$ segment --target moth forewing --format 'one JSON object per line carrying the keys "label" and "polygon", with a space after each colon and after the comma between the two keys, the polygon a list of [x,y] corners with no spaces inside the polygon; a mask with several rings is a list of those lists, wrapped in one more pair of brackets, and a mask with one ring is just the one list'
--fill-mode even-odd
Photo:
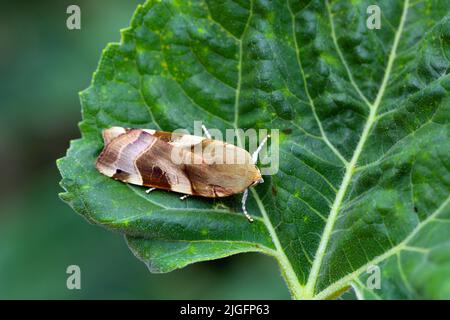
{"label": "moth forewing", "polygon": [[[147,129],[127,129],[119,127],[113,127],[103,131],[104,148],[97,160],[96,166],[99,171],[105,175],[127,183],[168,190],[193,195],[207,197],[224,197],[242,192],[250,186],[261,180],[261,175],[258,169],[252,161],[251,155],[244,149],[223,142],[190,135],[178,134]],[[228,153],[234,154],[233,159],[229,164]],[[176,155],[177,161],[172,158]],[[195,151],[201,149],[200,153]]]}
{"label": "moth forewing", "polygon": [[112,140],[121,135],[127,132],[126,131],[124,128],[120,127],[111,127],[111,128],[103,130],[102,134],[105,146],[109,144]]}

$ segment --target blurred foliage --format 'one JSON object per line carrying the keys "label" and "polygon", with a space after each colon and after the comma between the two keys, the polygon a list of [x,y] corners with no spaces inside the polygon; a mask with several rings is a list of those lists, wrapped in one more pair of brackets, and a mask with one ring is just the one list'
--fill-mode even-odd
{"label": "blurred foliage", "polygon": [[[198,264],[166,275],[151,275],[143,264],[132,255],[121,236],[88,224],[58,198],[59,180],[54,161],[63,155],[67,147],[67,140],[79,137],[76,123],[80,120],[78,92],[88,86],[102,50],[107,42],[119,40],[119,29],[127,26],[138,1],[103,0],[99,1],[82,1],[10,2],[3,4],[0,14],[0,165],[4,168],[0,185],[0,299],[20,298],[101,299],[111,298],[190,299],[235,299],[252,298],[281,299],[290,298],[273,261],[267,257],[256,254],[237,256],[213,262]],[[80,265],[82,275],[82,291],[66,289],[66,267],[72,264]],[[69,4],[78,4],[81,8],[82,29],[71,31],[66,28],[66,9]]]}

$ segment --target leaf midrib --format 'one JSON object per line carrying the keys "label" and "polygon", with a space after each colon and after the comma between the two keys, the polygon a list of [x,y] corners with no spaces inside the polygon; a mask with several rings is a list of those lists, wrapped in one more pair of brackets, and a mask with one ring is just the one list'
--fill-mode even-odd
{"label": "leaf midrib", "polygon": [[[316,286],[323,260],[333,229],[335,223],[338,217],[342,203],[352,179],[359,158],[372,128],[376,121],[377,111],[382,100],[392,69],[401,35],[402,34],[408,10],[409,0],[405,0],[403,6],[402,14],[398,28],[395,34],[394,41],[389,56],[388,61],[381,85],[374,102],[370,107],[370,111],[369,116],[364,126],[363,131],[354,152],[350,162],[346,166],[346,170],[341,184],[332,207],[320,241],[308,279],[305,289],[305,296],[314,298]],[[346,281],[342,286],[349,285]],[[378,256],[383,257],[384,255]]]}
{"label": "leaf midrib", "polygon": [[[292,18],[292,28],[297,60],[303,80],[306,94],[318,125],[323,139],[331,150],[341,161],[346,169],[341,185],[338,190],[325,226],[306,285],[301,285],[291,264],[284,251],[263,204],[256,190],[250,189],[261,212],[265,224],[276,248],[277,258],[284,274],[288,286],[294,298],[316,298],[315,288],[326,249],[329,241],[343,201],[352,179],[358,161],[371,130],[377,119],[377,111],[385,92],[395,58],[397,49],[406,18],[409,0],[405,0],[399,26],[396,33],[380,88],[373,104],[369,103],[356,84],[350,71],[338,46],[333,24],[331,25],[333,41],[351,82],[362,99],[368,106],[370,110],[369,116],[364,126],[363,131],[350,161],[347,161],[328,139],[316,112],[313,100],[309,93],[300,57],[300,53],[295,32],[295,17],[288,2],[287,6]],[[235,111],[234,128],[238,129],[239,109],[239,100],[241,88],[243,45],[243,39],[251,20],[253,12],[253,1],[251,1],[250,13],[241,37],[237,40],[239,44],[238,79],[237,83],[234,110]],[[338,286],[328,286],[334,291],[323,297],[324,298],[348,285],[351,280],[362,272],[358,269],[347,277],[344,277]],[[330,19],[332,24],[331,13],[328,1],[325,1]],[[393,248],[379,257],[382,261]],[[237,145],[242,146],[239,136]]]}
{"label": "leaf midrib", "polygon": [[353,281],[371,265],[375,265],[400,252],[403,250],[409,250],[408,243],[417,235],[419,231],[429,223],[438,219],[436,218],[449,203],[450,201],[450,197],[447,197],[439,207],[431,214],[424,220],[418,224],[404,240],[381,255],[376,257],[359,268],[358,269],[330,285],[318,293],[312,298],[317,299],[324,299],[331,295],[335,292],[344,287],[349,285],[350,282]]}
{"label": "leaf midrib", "polygon": [[[375,101],[371,105],[355,82],[348,66],[338,46],[328,1],[325,1],[331,24],[331,35],[338,54],[345,68],[350,81],[361,98],[370,109],[370,113],[357,146],[350,161],[347,161],[329,140],[316,113],[314,103],[308,91],[305,75],[302,68],[295,30],[295,18],[288,1],[287,6],[292,17],[292,28],[297,58],[309,102],[321,133],[321,137],[332,151],[341,161],[346,169],[341,185],[338,190],[318,247],[306,286],[301,285],[293,268],[285,253],[263,203],[256,190],[251,188],[252,194],[261,212],[265,226],[268,230],[276,249],[264,252],[270,254],[278,260],[289,288],[294,298],[324,298],[348,285],[356,277],[365,270],[364,266],[329,286],[316,295],[314,291],[320,269],[334,224],[337,218],[348,187],[350,184],[360,155],[368,138],[370,131],[377,119],[377,110],[383,97],[395,58],[398,44],[406,17],[409,0],[405,0],[399,27],[396,33],[383,79]],[[240,37],[232,36],[239,44],[238,78],[236,86],[233,127],[238,130],[239,116],[239,106],[241,90],[243,50],[243,39],[249,27],[253,14],[253,0],[250,0],[250,12],[246,24]],[[384,260],[397,249],[399,245],[392,248],[384,254],[375,258],[371,262]],[[238,145],[242,146],[239,135],[237,135]]]}

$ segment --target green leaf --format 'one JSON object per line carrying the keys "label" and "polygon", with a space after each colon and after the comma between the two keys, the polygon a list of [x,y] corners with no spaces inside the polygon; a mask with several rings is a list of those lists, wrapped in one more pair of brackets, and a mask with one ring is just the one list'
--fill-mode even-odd
{"label": "green leaf", "polygon": [[[60,196],[88,220],[125,234],[132,251],[155,272],[167,272],[191,263],[252,251],[265,253],[276,258],[293,298],[336,298],[352,285],[358,298],[450,298],[450,204],[449,74],[450,23],[446,1],[379,1],[381,12],[381,30],[366,28],[368,1],[268,1],[260,0],[174,1],[150,1],[138,8],[128,29],[123,30],[121,44],[109,44],[104,51],[91,86],[81,93],[83,119],[80,125],[82,138],[73,142],[65,157],[57,162],[63,178],[61,185],[67,191]],[[147,195],[142,188],[115,181],[97,172],[93,164],[102,147],[101,130],[114,125],[169,130],[180,128],[192,129],[194,120],[201,120],[209,128],[280,128],[280,171],[251,191],[248,210],[257,220],[250,225],[240,211],[240,196],[219,200],[192,198],[180,202],[177,194],[158,190]],[[370,289],[371,274],[366,270],[376,264],[381,274],[380,289]]]}

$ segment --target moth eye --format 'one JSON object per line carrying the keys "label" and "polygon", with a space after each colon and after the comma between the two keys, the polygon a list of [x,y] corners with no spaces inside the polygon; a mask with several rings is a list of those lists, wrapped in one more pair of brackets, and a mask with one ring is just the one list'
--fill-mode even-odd
{"label": "moth eye", "polygon": [[115,174],[119,174],[124,173],[124,171],[120,169],[116,169],[116,170]]}

